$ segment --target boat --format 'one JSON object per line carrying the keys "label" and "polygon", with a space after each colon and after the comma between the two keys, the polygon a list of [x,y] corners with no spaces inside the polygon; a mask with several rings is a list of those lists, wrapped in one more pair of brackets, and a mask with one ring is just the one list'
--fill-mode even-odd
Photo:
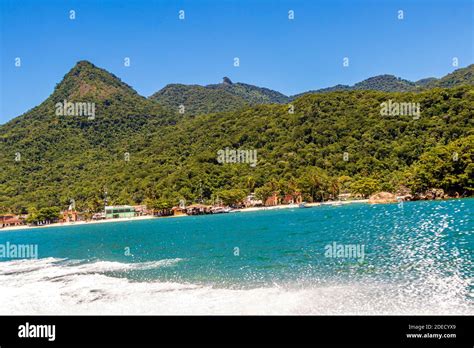
{"label": "boat", "polygon": [[211,210],[212,214],[228,213],[232,211],[232,209],[228,207],[213,207]]}
{"label": "boat", "polygon": [[308,207],[306,202],[303,202],[299,204],[298,207],[301,208],[310,208],[309,205]]}

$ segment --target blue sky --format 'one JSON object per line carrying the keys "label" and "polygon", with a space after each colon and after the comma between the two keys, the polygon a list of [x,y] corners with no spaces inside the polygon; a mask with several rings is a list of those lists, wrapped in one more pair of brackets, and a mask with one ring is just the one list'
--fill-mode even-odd
{"label": "blue sky", "polygon": [[[58,0],[0,0],[0,66],[0,125],[41,103],[51,94],[55,86],[77,61],[85,59],[115,74],[143,95],[148,96],[170,83],[203,84],[218,83],[224,75],[234,80],[274,89],[289,95],[337,84],[352,84],[368,77],[386,73],[413,80],[431,76],[440,77],[454,70],[451,58],[458,57],[460,68],[473,63],[473,2],[469,0],[369,0],[280,0],[137,0],[133,1],[91,0],[72,1]],[[131,57],[131,67],[124,67],[124,57]],[[240,68],[233,67],[234,57],[240,57]],[[69,10],[76,11],[76,20],[69,20]],[[185,20],[178,20],[179,10],[185,10]],[[294,10],[295,20],[288,20],[288,10]],[[15,57],[21,57],[22,67],[15,67]],[[349,56],[349,67],[344,68],[341,61]],[[398,20],[398,10],[404,10],[404,20]]]}

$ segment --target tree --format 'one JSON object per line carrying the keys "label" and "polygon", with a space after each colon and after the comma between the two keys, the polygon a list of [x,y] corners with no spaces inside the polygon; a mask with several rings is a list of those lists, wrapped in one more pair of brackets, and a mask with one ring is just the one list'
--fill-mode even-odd
{"label": "tree", "polygon": [[298,181],[299,186],[301,187],[304,193],[309,195],[313,201],[319,201],[324,200],[324,195],[329,194],[330,190],[330,179],[326,172],[320,168],[314,167],[310,167],[300,178]]}
{"label": "tree", "polygon": [[256,181],[255,183],[255,178],[252,176],[247,176],[246,181],[246,187],[248,191],[249,192],[253,192],[253,191],[255,187]]}
{"label": "tree", "polygon": [[37,217],[38,213],[37,209],[35,207],[32,207],[28,208],[28,215],[25,221],[29,224],[32,223],[34,223],[38,221]]}
{"label": "tree", "polygon": [[246,191],[241,189],[231,189],[229,190],[223,190],[219,191],[219,197],[225,205],[233,205],[237,203],[242,202],[246,195]]}
{"label": "tree", "polygon": [[474,187],[474,164],[473,159],[474,139],[474,135],[453,142],[447,145],[441,145],[434,148],[421,155],[420,160],[415,163],[407,173],[410,189],[416,193],[422,192],[430,188],[441,188],[445,191],[457,192],[461,194],[472,194]]}
{"label": "tree", "polygon": [[275,191],[274,190],[272,186],[274,186],[267,183],[263,186],[255,189],[255,194],[256,198],[260,200],[265,204],[266,200],[271,196],[272,196]]}
{"label": "tree", "polygon": [[60,215],[60,208],[56,207],[44,207],[46,208],[42,208],[37,211],[35,209],[31,209],[28,217],[26,220],[27,223],[34,223],[42,221],[49,222],[54,222],[58,220],[61,216]]}
{"label": "tree", "polygon": [[350,187],[352,192],[355,193],[361,194],[364,198],[366,198],[372,194],[380,190],[380,183],[376,180],[372,178],[361,178],[356,180],[352,183]]}
{"label": "tree", "polygon": [[350,185],[352,181],[352,178],[346,175],[341,175],[343,176],[338,177],[339,186],[340,190],[344,193],[348,193],[350,189]]}

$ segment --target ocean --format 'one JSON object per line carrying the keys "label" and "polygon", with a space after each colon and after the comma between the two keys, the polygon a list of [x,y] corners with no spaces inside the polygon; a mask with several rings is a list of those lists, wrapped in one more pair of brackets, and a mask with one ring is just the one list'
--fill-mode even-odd
{"label": "ocean", "polygon": [[58,227],[18,231],[0,231],[0,246],[27,245],[37,246],[37,258],[20,259],[4,254],[0,261],[0,314],[169,314],[245,314],[266,315],[435,314],[474,315],[473,269],[474,225],[473,220],[474,198],[440,201],[425,201],[378,205],[358,204],[223,214]]}

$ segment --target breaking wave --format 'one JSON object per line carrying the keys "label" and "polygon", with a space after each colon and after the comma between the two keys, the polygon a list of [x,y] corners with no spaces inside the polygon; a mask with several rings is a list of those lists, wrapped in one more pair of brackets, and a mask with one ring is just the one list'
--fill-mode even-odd
{"label": "breaking wave", "polygon": [[343,283],[294,282],[250,289],[231,289],[206,285],[159,281],[133,281],[124,277],[111,276],[108,272],[123,272],[168,267],[186,260],[180,259],[168,259],[150,262],[128,263],[99,261],[87,263],[83,261],[47,258],[43,259],[0,262],[0,314],[16,315],[27,314],[87,314],[91,315],[122,314],[256,314],[268,315],[335,314],[343,315],[358,314],[372,315],[381,314],[467,314],[473,315],[472,295],[468,294],[469,284],[455,275],[451,277],[429,277],[410,283],[394,283],[371,280],[360,282],[354,280]]}

